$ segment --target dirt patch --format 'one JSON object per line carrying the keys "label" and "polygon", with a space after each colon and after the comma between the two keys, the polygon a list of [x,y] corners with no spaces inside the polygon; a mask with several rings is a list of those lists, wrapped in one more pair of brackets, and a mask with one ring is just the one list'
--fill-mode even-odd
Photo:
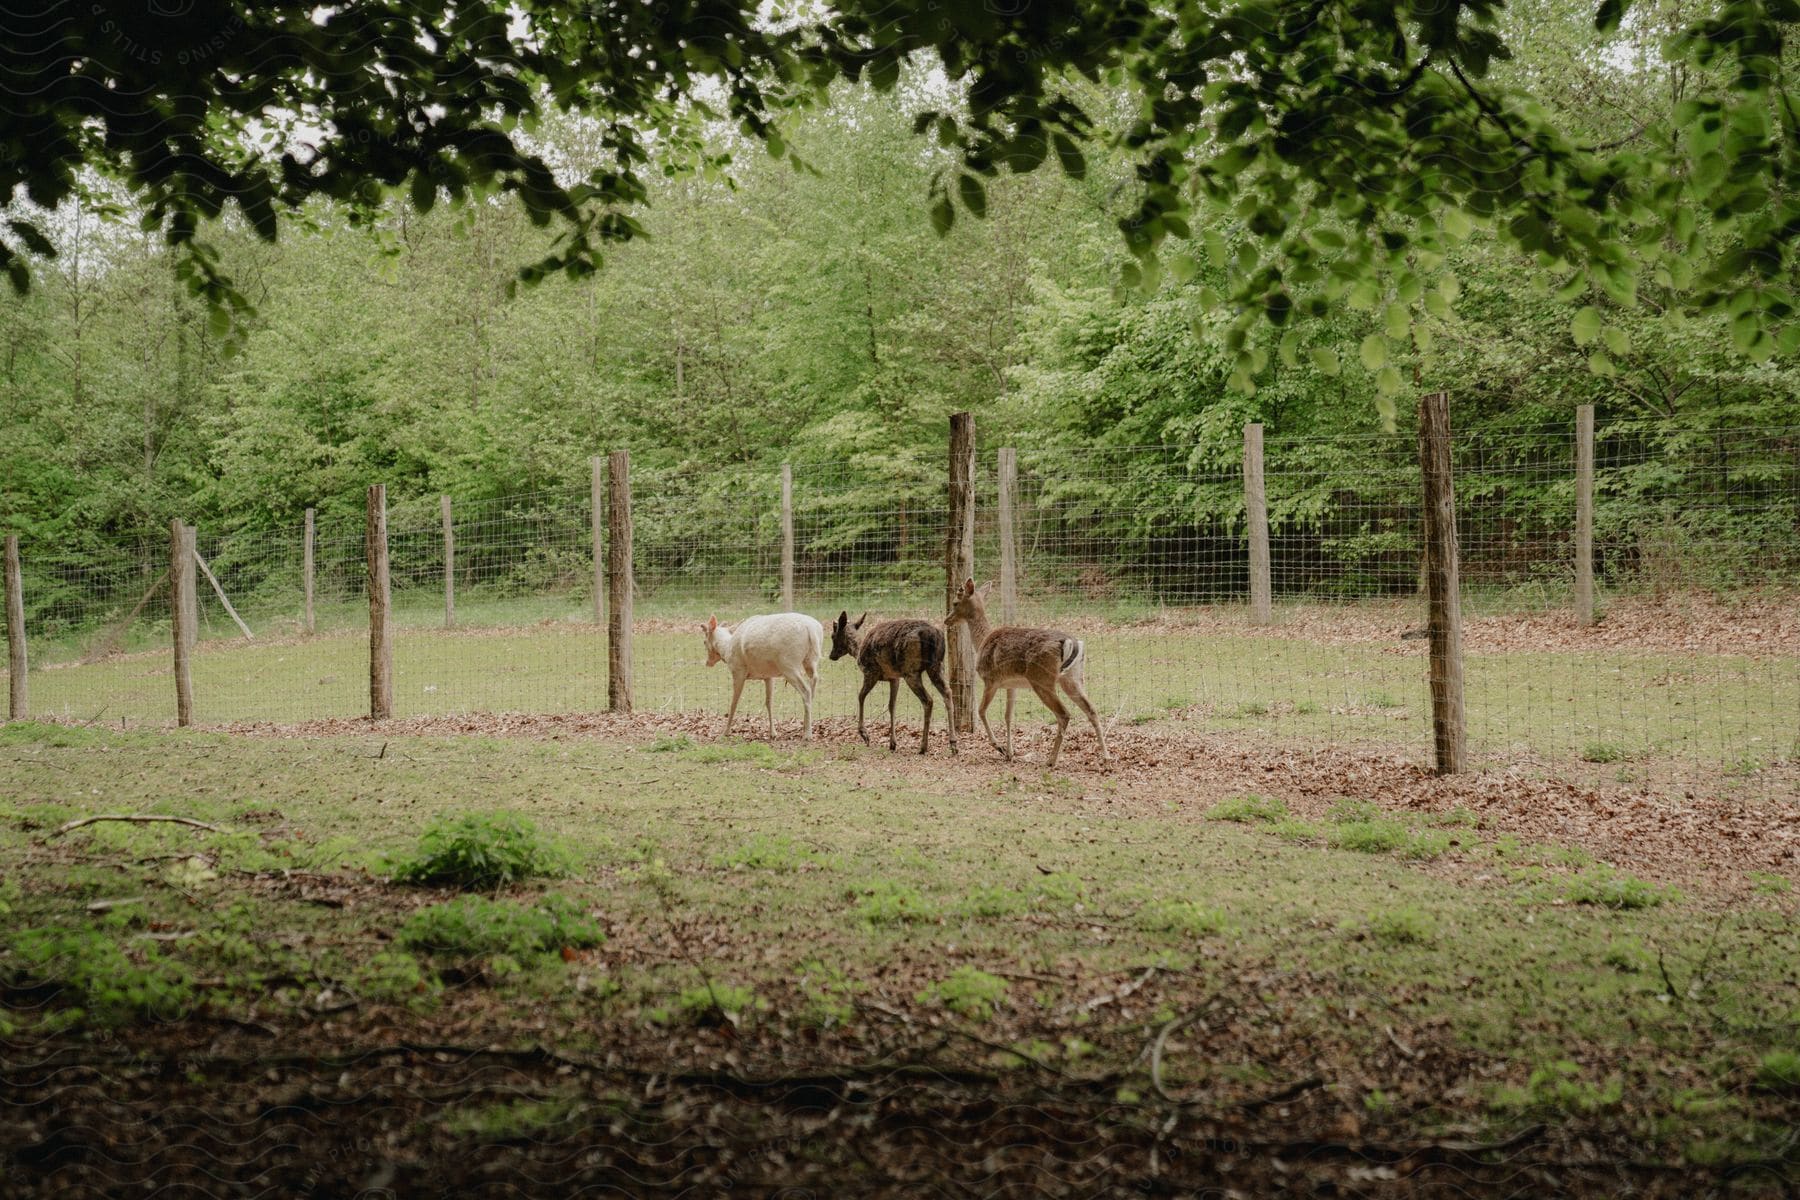
{"label": "dirt patch", "polygon": [[[1800,884],[1800,805],[1777,800],[1752,804],[1693,795],[1672,797],[1640,786],[1596,786],[1549,778],[1529,764],[1445,779],[1401,756],[1346,748],[1279,749],[1262,740],[1192,733],[1116,730],[1108,736],[1117,761],[1101,765],[1089,734],[1073,727],[1058,768],[1090,802],[1120,810],[1167,812],[1171,806],[1200,812],[1225,797],[1251,792],[1284,799],[1301,818],[1317,819],[1342,797],[1364,798],[1401,815],[1445,814],[1460,808],[1473,813],[1484,833],[1513,835],[1524,842],[1579,847],[1606,863],[1661,882],[1698,885],[1724,900],[1752,894],[1751,872],[1769,872]],[[705,742],[718,737],[723,719],[703,714],[501,714],[411,718],[375,724],[365,719],[333,719],[288,725],[238,724],[215,727],[233,733],[273,737],[463,735],[539,738],[594,737],[640,742],[680,734]],[[979,735],[963,737],[963,752],[953,758],[939,739],[928,757],[905,751],[917,742],[917,728],[904,728],[889,769],[906,779],[950,790],[999,777],[1039,776],[1050,739],[1046,727],[1032,722],[1016,732],[1019,762],[1005,764]],[[829,718],[818,722],[814,747],[860,745],[853,721]],[[803,749],[796,722],[779,722],[775,746]],[[1101,789],[1102,780],[1123,783],[1115,792]]]}

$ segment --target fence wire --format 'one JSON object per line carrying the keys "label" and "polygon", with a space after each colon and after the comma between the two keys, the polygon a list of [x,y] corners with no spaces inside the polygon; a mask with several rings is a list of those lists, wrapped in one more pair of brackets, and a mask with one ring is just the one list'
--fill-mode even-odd
{"label": "fence wire", "polygon": [[[1479,762],[1543,761],[1646,784],[1705,775],[1716,787],[1787,794],[1800,777],[1800,626],[1800,428],[1682,434],[1615,425],[1595,442],[1594,571],[1602,622],[1584,631],[1573,622],[1576,439],[1569,429],[1457,437],[1454,450],[1470,747]],[[1267,440],[1264,449],[1273,621],[1252,621],[1244,479],[1238,446],[1019,450],[1012,508],[1018,623],[1060,626],[1088,640],[1088,693],[1114,730],[1183,731],[1311,749],[1353,745],[1425,760],[1431,745],[1424,656],[1419,471],[1415,439],[1406,434]],[[396,715],[596,711],[608,706],[604,597],[597,603],[591,499],[585,487],[452,503],[454,612],[446,603],[446,545],[438,496],[394,500],[389,516]],[[367,571],[361,519],[322,521],[314,536],[312,629],[306,627],[303,525],[198,536],[200,554],[254,637],[244,637],[203,575],[194,690],[198,720],[209,723],[355,717],[367,713]],[[724,713],[730,679],[706,668],[699,626],[781,607],[783,531],[778,467],[633,464],[634,694],[638,710]],[[130,724],[173,720],[166,528],[65,546],[23,546],[33,709],[39,716]],[[838,614],[942,619],[947,502],[943,462],[874,456],[792,468],[793,605],[829,626]],[[989,450],[976,469],[976,577],[994,580],[1000,561],[999,474]],[[818,716],[853,716],[859,676],[851,663],[823,663]],[[782,737],[798,730],[799,702],[785,689],[776,702]],[[749,687],[739,732],[761,730],[761,689]]]}

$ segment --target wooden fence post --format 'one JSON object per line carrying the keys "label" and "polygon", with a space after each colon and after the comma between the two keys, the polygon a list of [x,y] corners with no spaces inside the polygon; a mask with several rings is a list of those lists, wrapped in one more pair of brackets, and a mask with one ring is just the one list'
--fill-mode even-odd
{"label": "wooden fence post", "polygon": [[591,456],[590,461],[590,493],[591,507],[590,522],[593,583],[593,611],[595,625],[605,623],[605,589],[606,568],[602,527],[604,519],[604,460],[599,456]]}
{"label": "wooden fence post", "polygon": [[1582,403],[1577,410],[1576,459],[1576,518],[1574,551],[1575,563],[1575,604],[1578,626],[1591,626],[1594,622],[1593,530],[1594,518],[1594,406]]}
{"label": "wooden fence post", "polygon": [[455,570],[455,546],[451,496],[441,495],[440,501],[444,556],[445,629],[452,628],[455,624],[454,574]]}
{"label": "wooden fence post", "polygon": [[1016,623],[1017,595],[1017,546],[1015,530],[1015,498],[1017,477],[1016,448],[1004,447],[998,450],[998,509],[1000,573],[999,581],[1001,624],[1010,625]]}
{"label": "wooden fence post", "polygon": [[367,583],[370,617],[370,715],[372,720],[390,720],[393,710],[393,662],[390,620],[390,584],[389,553],[384,484],[373,484],[367,489],[366,533]]}
{"label": "wooden fence post", "polygon": [[608,616],[608,691],[610,711],[632,712],[632,632],[633,604],[632,521],[629,476],[629,452],[612,451],[609,461],[607,576],[609,593]]}
{"label": "wooden fence post", "polygon": [[4,554],[5,596],[9,665],[9,720],[26,720],[29,715],[27,650],[22,587],[22,573],[17,534],[8,534],[5,539]]}
{"label": "wooden fence post", "polygon": [[1252,622],[1259,625],[1271,624],[1272,618],[1272,583],[1263,453],[1263,427],[1261,423],[1246,423],[1243,430],[1243,478],[1247,520],[1249,589]]}
{"label": "wooden fence post", "polygon": [[792,472],[790,463],[783,463],[781,470],[781,529],[782,539],[781,562],[781,595],[783,611],[793,611],[795,603],[794,586],[794,568],[795,560],[792,500]]}
{"label": "wooden fence post", "polygon": [[1466,767],[1466,746],[1459,572],[1448,399],[1446,392],[1434,392],[1421,397],[1419,412],[1419,452],[1424,495],[1430,685],[1436,767],[1440,775],[1460,774]]}
{"label": "wooden fence post", "polygon": [[[946,579],[946,611],[953,605],[964,583],[974,577],[974,473],[975,443],[972,416],[965,411],[950,416],[948,491],[948,515],[945,557]],[[951,719],[961,731],[973,731],[976,652],[966,623],[958,623],[951,632],[946,649]]]}
{"label": "wooden fence post", "polygon": [[315,587],[314,558],[315,534],[315,509],[309,506],[305,511],[304,546],[303,553],[304,631],[310,635],[316,631],[314,607]]}
{"label": "wooden fence post", "polygon": [[197,582],[194,557],[195,531],[176,518],[171,520],[171,540],[170,593],[178,726],[185,727],[193,723],[191,660],[196,640]]}

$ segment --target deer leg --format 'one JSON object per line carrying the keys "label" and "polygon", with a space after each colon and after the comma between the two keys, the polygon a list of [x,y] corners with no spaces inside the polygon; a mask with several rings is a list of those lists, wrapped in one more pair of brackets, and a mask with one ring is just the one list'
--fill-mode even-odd
{"label": "deer leg", "polygon": [[1057,722],[1057,730],[1047,764],[1047,769],[1053,769],[1056,763],[1070,717],[1067,708],[1056,695],[1054,680],[1046,684],[1033,680],[1032,685],[1034,692],[1055,717]]}
{"label": "deer leg", "polygon": [[738,706],[745,681],[744,677],[733,676],[733,693],[729,708],[727,724],[725,730],[725,736],[730,736],[735,718],[735,711]]}
{"label": "deer leg", "polygon": [[933,703],[919,676],[915,675],[907,677],[907,684],[922,704],[924,716],[924,730],[921,741],[920,754],[928,753],[933,708]]}
{"label": "deer leg", "polygon": [[1066,676],[1061,679],[1062,688],[1071,698],[1087,717],[1093,727],[1099,742],[1101,760],[1105,762],[1111,759],[1104,734],[1094,709],[1086,695],[1079,680]]}
{"label": "deer leg", "polygon": [[769,738],[773,740],[775,732],[772,709],[773,678],[765,678],[765,704]]}
{"label": "deer leg", "polygon": [[812,709],[815,680],[804,672],[804,667],[801,673],[790,679],[801,695],[803,705],[804,723],[803,740],[812,740]]}
{"label": "deer leg", "polygon": [[1010,749],[1003,746],[993,735],[987,717],[987,710],[997,690],[996,684],[984,680],[984,690],[978,709],[982,727],[992,746],[1006,758],[1010,759]]}
{"label": "deer leg", "polygon": [[867,733],[864,717],[864,712],[866,697],[874,688],[876,681],[874,676],[865,676],[863,684],[858,697],[858,734],[865,743],[870,745],[870,739]]}
{"label": "deer leg", "polygon": [[898,679],[889,679],[890,692],[889,705],[890,724],[888,740],[890,751],[897,751],[896,728],[896,714],[898,683]]}
{"label": "deer leg", "polygon": [[1004,717],[1005,744],[1004,755],[1009,762],[1013,759],[1014,752],[1013,735],[1013,718],[1016,692],[1016,688],[1007,688]]}
{"label": "deer leg", "polygon": [[947,734],[952,754],[957,753],[958,741],[955,708],[940,670],[937,666],[926,666],[925,671],[932,683],[945,700],[947,716]]}

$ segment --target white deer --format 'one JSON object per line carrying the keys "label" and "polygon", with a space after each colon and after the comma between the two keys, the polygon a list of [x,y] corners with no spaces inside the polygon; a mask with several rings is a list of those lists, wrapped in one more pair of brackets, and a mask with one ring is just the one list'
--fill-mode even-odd
{"label": "white deer", "polygon": [[[982,726],[992,744],[1008,762],[1013,758],[1013,715],[1015,691],[1021,686],[1030,686],[1058,723],[1047,766],[1054,769],[1071,716],[1057,694],[1059,686],[1087,716],[1098,738],[1101,761],[1111,761],[1104,733],[1084,690],[1085,644],[1079,639],[1054,629],[1022,627],[990,627],[985,605],[988,584],[979,590],[968,580],[945,619],[946,630],[964,621],[978,650],[977,669],[984,686],[978,709]],[[996,691],[1005,688],[1005,746],[994,738],[985,713]]]}
{"label": "white deer", "polygon": [[774,736],[772,697],[774,679],[784,679],[800,692],[804,708],[804,738],[811,741],[813,730],[813,702],[823,650],[823,626],[811,616],[791,612],[748,617],[732,629],[719,626],[715,615],[701,628],[705,637],[708,667],[724,661],[732,674],[732,696],[725,733],[730,734],[745,681],[758,678],[764,682],[769,735]]}

